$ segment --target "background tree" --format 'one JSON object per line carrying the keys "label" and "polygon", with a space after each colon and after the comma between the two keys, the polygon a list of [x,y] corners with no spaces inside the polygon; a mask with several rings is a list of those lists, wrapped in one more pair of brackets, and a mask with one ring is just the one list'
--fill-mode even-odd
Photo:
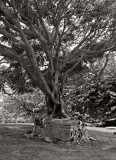
{"label": "background tree", "polygon": [[[90,67],[89,72],[88,72],[82,77],[86,78],[84,85],[75,89],[75,91],[73,88],[72,94],[68,93],[70,100],[74,102],[75,106],[74,109],[75,109],[83,114],[87,114],[88,116],[87,118],[94,120],[101,120],[115,118],[116,116],[116,82],[115,84],[116,76],[115,71],[116,67],[115,65],[116,61],[115,57],[115,53],[112,53],[106,57],[106,55],[101,59],[98,58],[95,62],[90,64],[89,69]],[[101,73],[102,71],[102,75]]]}
{"label": "background tree", "polygon": [[[87,0],[89,1],[79,0],[39,0],[41,1],[33,0],[0,0],[0,36],[1,41],[0,48],[0,54],[10,63],[10,67],[8,69],[4,74],[9,72],[7,80],[11,80],[10,84],[13,89],[15,89],[15,85],[16,83],[20,92],[26,86],[22,84],[25,84],[29,78],[31,83],[38,88],[45,94],[46,98],[47,110],[47,114],[51,115],[54,117],[66,117],[63,107],[63,103],[64,89],[63,91],[64,84],[68,83],[70,79],[78,77],[77,86],[82,85],[84,81],[82,81],[84,73],[88,70],[87,64],[92,62],[99,57],[103,57],[104,53],[108,54],[111,52],[115,51],[116,44],[115,43],[116,19],[115,5],[116,5],[114,0],[95,1]],[[24,86],[21,89],[20,86]]]}

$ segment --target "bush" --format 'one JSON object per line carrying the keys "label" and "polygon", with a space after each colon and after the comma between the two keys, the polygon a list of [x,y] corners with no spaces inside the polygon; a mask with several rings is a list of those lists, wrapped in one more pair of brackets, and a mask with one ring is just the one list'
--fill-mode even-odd
{"label": "bush", "polygon": [[2,106],[2,108],[0,112],[0,122],[3,123],[29,123],[33,122],[32,119],[31,115],[30,115],[26,112],[24,107],[23,106],[24,102],[26,104],[27,108],[32,108],[30,109],[39,107],[41,106],[39,105],[44,103],[44,97],[42,93],[38,90],[36,90],[32,93],[28,93],[21,95],[16,95],[16,94],[12,96],[4,95],[4,99],[1,106]]}

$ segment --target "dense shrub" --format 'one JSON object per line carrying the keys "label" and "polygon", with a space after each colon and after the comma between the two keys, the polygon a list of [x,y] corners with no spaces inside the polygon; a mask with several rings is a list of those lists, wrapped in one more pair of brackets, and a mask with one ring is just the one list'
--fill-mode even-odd
{"label": "dense shrub", "polygon": [[44,101],[44,98],[43,94],[38,90],[36,90],[32,93],[28,93],[21,95],[16,95],[16,94],[12,96],[4,95],[4,97],[1,105],[0,116],[0,122],[7,123],[28,123],[32,122],[32,118],[30,114],[27,112],[26,111],[24,107],[23,106],[25,102],[26,107],[30,109],[37,108],[39,108]]}

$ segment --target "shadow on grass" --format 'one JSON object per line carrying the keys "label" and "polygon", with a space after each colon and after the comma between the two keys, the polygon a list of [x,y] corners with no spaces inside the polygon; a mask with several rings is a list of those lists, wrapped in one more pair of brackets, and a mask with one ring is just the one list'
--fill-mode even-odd
{"label": "shadow on grass", "polygon": [[99,140],[88,142],[84,142],[83,141],[81,145],[76,144],[64,143],[60,142],[53,144],[55,143],[47,143],[41,139],[42,140],[36,139],[28,139],[23,135],[25,134],[27,130],[32,130],[32,126],[30,125],[12,125],[4,124],[0,125],[0,159],[3,160],[53,160],[77,160],[75,159],[82,160],[88,160],[86,159],[93,160],[116,160],[116,152],[115,154],[116,148],[116,144],[111,144],[110,141],[104,142]]}

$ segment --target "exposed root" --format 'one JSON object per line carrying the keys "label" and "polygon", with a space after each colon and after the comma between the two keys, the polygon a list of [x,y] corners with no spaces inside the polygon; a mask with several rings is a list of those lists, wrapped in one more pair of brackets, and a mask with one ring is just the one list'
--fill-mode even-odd
{"label": "exposed root", "polygon": [[92,137],[89,137],[89,140],[96,141],[96,139]]}
{"label": "exposed root", "polygon": [[34,132],[30,133],[27,133],[23,135],[27,137],[27,138],[34,139],[38,137],[37,133],[32,133]]}

